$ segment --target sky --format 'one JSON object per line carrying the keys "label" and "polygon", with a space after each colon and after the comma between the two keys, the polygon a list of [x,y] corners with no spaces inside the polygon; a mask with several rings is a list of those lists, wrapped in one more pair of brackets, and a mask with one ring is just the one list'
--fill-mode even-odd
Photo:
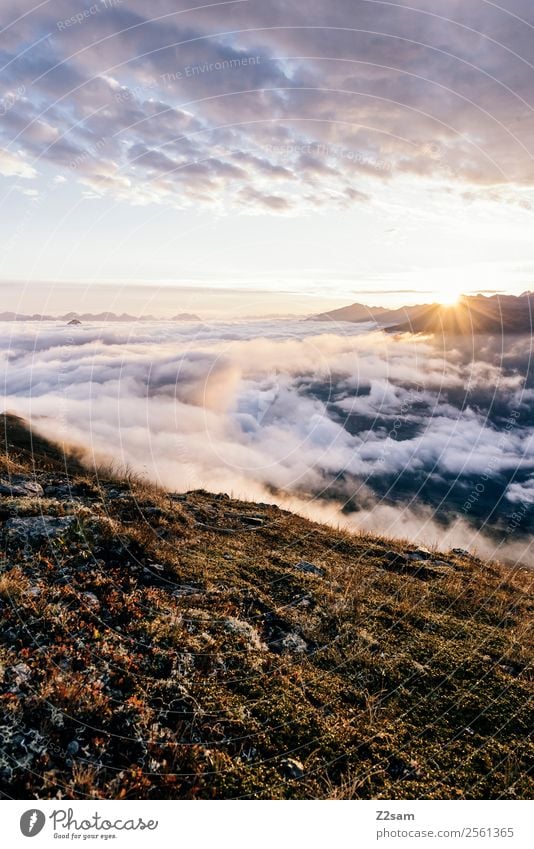
{"label": "sky", "polygon": [[410,4],[371,0],[232,0],[202,4],[172,0],[100,0],[96,2],[3,0],[0,10],[0,226],[2,237],[0,280],[3,308],[36,311],[109,308],[166,315],[185,309],[212,316],[314,313],[356,301],[384,305],[433,301],[456,292],[521,292],[534,286],[533,208],[534,9],[530,0],[447,0],[411,0]]}

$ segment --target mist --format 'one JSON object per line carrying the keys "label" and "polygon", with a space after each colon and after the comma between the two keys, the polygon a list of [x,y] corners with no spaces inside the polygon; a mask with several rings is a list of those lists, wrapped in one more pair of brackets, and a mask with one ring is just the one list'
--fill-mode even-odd
{"label": "mist", "polygon": [[51,323],[5,324],[0,337],[5,409],[24,416],[46,437],[83,447],[88,464],[113,461],[118,469],[129,469],[168,490],[180,492],[201,488],[246,499],[273,502],[314,519],[358,531],[370,531],[441,547],[464,547],[492,558],[527,559],[534,520],[534,450],[531,426],[534,398],[529,368],[531,339],[515,339],[512,347],[492,338],[478,340],[477,349],[460,343],[443,352],[429,338],[386,334],[368,325],[331,325],[293,320],[268,320],[201,323],[167,323],[66,327]]}

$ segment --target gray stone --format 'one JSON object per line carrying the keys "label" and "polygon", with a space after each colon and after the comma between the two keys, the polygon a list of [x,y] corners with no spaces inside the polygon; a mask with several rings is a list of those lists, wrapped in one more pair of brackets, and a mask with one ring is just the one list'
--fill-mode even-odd
{"label": "gray stone", "polygon": [[201,594],[201,589],[192,585],[188,584],[178,585],[174,590],[172,594],[175,597],[180,598],[180,597],[196,595]]}
{"label": "gray stone", "polygon": [[66,532],[76,521],[74,516],[63,517],[41,516],[34,516],[32,517],[18,517],[9,519],[5,525],[5,530],[8,540],[16,543],[39,544],[47,540],[57,538]]}
{"label": "gray stone", "polygon": [[28,665],[24,663],[20,663],[12,667],[12,669],[16,676],[17,683],[24,683],[28,681],[31,676],[31,671]]}
{"label": "gray stone", "polygon": [[238,519],[243,523],[255,527],[261,527],[264,523],[264,519],[261,517],[256,515],[242,514],[238,514],[234,517]]}
{"label": "gray stone", "polygon": [[420,547],[414,551],[408,552],[406,556],[409,560],[416,561],[424,561],[432,559],[432,554],[427,548]]}
{"label": "gray stone", "polygon": [[305,771],[302,763],[300,760],[293,758],[287,758],[282,761],[282,765],[284,770],[291,778],[298,779],[303,776]]}
{"label": "gray stone", "polygon": [[262,640],[260,635],[256,629],[247,622],[233,617],[228,617],[225,622],[225,626],[226,630],[241,637],[247,641],[250,650],[264,651],[268,648]]}
{"label": "gray stone", "polygon": [[14,476],[8,480],[0,479],[0,494],[18,497],[40,497],[44,495],[43,487],[38,483],[19,476]]}
{"label": "gray stone", "polygon": [[82,592],[82,598],[86,605],[92,608],[96,609],[100,607],[100,601],[94,593],[90,592]]}
{"label": "gray stone", "polygon": [[281,646],[284,651],[302,654],[306,652],[308,647],[306,641],[296,633],[288,633],[281,641]]}
{"label": "gray stone", "polygon": [[324,576],[324,570],[312,563],[305,560],[302,560],[297,563],[294,568],[298,571],[305,573],[312,574],[319,576]]}

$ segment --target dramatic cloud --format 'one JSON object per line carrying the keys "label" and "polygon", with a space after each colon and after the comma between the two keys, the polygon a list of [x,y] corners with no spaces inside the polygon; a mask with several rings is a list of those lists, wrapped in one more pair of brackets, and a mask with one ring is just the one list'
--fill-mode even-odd
{"label": "dramatic cloud", "polygon": [[425,339],[389,336],[364,326],[345,325],[325,331],[325,324],[276,320],[205,324],[173,323],[63,327],[51,323],[4,325],[1,347],[6,408],[29,417],[45,434],[84,446],[90,459],[114,461],[179,492],[200,487],[261,500],[272,500],[321,519],[432,542],[476,545],[487,554],[511,550],[511,517],[521,505],[521,522],[513,526],[515,541],[534,526],[532,487],[534,452],[532,420],[534,397],[528,374],[531,339],[515,340],[503,356],[497,340],[480,340],[484,359],[457,348],[443,356]]}
{"label": "dramatic cloud", "polygon": [[45,4],[3,2],[0,17],[7,36],[0,54],[6,88],[18,93],[3,104],[0,131],[3,145],[13,157],[27,156],[36,170],[51,163],[93,191],[136,203],[165,202],[181,207],[200,202],[283,213],[299,208],[367,202],[376,183],[404,175],[445,180],[465,198],[500,198],[505,186],[509,202],[530,208],[522,193],[534,187],[532,91],[534,70],[534,20],[529,0],[516,0],[505,7],[479,0],[468,3],[419,0],[417,7],[364,0],[315,1],[239,0],[199,5],[159,0],[148,5],[140,0],[102,0],[74,8],[70,0],[53,0]]}

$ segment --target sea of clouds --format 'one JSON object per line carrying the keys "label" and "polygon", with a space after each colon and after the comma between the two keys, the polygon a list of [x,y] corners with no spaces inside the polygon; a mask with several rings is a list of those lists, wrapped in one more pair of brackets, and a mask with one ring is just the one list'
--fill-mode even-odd
{"label": "sea of clouds", "polygon": [[530,375],[531,339],[479,339],[474,353],[471,340],[445,351],[427,338],[386,334],[368,325],[330,324],[292,319],[201,323],[172,322],[63,326],[53,322],[0,324],[0,342],[5,410],[24,415],[46,436],[84,447],[88,461],[112,461],[176,492],[202,488],[260,501],[270,501],[322,521],[427,543],[476,549],[483,555],[528,560],[534,495],[534,395]]}

